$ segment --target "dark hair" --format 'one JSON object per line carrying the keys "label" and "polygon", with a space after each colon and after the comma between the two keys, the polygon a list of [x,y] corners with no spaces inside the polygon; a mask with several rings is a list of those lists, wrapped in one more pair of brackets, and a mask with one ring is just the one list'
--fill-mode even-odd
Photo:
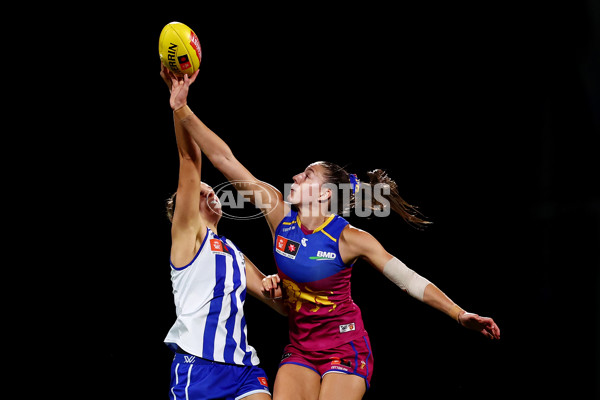
{"label": "dark hair", "polygon": [[174,192],[166,201],[166,213],[167,217],[172,224],[173,221],[174,211],[175,207],[176,199],[177,192]]}
{"label": "dark hair", "polygon": [[[337,196],[332,196],[333,199],[337,199],[337,209],[334,204],[332,208],[347,213],[355,207],[357,200],[356,196],[371,195],[370,202],[369,202],[371,210],[382,210],[389,207],[398,214],[410,225],[417,229],[421,230],[432,222],[426,220],[424,215],[414,206],[405,201],[400,195],[398,191],[398,186],[395,181],[390,178],[384,170],[377,169],[367,172],[369,178],[369,182],[360,181],[359,189],[357,193],[353,193],[349,198],[343,196],[341,184],[351,184],[350,174],[342,167],[334,163],[324,161],[316,163],[324,168],[324,177],[325,183],[330,183],[336,185],[338,191]],[[370,185],[371,189],[377,184],[381,184],[389,187],[389,193],[382,196],[389,202],[386,204],[379,201],[373,196],[374,190],[364,190],[366,185]]]}

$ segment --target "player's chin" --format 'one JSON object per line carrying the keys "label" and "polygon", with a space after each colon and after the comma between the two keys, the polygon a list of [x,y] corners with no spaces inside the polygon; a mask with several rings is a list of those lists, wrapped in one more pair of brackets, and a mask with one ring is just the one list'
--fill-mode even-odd
{"label": "player's chin", "polygon": [[212,214],[216,216],[219,220],[222,216],[222,210],[219,204],[218,206],[211,207],[211,210]]}
{"label": "player's chin", "polygon": [[286,199],[288,203],[294,205],[298,205],[300,202],[300,194],[293,190],[287,195]]}
{"label": "player's chin", "polygon": [[206,220],[214,223],[218,223],[222,216],[222,210],[220,206],[213,205],[208,207],[204,207],[201,209],[201,213],[202,217]]}

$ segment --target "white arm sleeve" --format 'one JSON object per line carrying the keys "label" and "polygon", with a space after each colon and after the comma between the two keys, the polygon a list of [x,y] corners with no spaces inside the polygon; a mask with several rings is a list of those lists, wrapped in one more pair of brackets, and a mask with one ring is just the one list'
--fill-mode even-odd
{"label": "white arm sleeve", "polygon": [[424,292],[426,287],[430,282],[409,268],[402,262],[395,257],[393,257],[384,265],[383,274],[399,287],[413,297],[421,301],[423,301]]}

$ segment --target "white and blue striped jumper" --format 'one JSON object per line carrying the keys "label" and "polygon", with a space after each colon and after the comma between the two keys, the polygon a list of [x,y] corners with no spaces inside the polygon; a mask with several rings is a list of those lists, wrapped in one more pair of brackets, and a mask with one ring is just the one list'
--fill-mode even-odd
{"label": "white and blue striped jumper", "polygon": [[171,263],[171,276],[177,319],[165,338],[165,343],[174,350],[180,349],[193,355],[212,361],[246,366],[259,365],[259,359],[254,348],[248,344],[246,323],[243,309],[246,293],[246,276],[244,256],[231,241],[207,228],[207,233],[200,248],[192,261],[187,265],[177,268]]}

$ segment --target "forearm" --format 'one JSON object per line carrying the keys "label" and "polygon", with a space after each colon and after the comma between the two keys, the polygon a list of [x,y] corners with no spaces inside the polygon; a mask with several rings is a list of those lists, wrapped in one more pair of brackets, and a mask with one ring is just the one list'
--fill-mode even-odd
{"label": "forearm", "polygon": [[273,299],[265,297],[261,295],[257,296],[253,296],[255,297],[273,309],[280,314],[284,316],[288,316],[288,311],[286,307],[282,298],[275,298]]}
{"label": "forearm", "polygon": [[220,170],[219,166],[233,158],[233,155],[228,145],[202,122],[187,105],[175,111],[174,116],[185,130],[190,134],[192,138],[200,147],[203,153],[208,157],[212,164]]}
{"label": "forearm", "polygon": [[[247,277],[247,290],[249,294],[262,302],[270,307],[283,316],[287,316],[287,309],[283,301],[282,297],[274,298],[270,298],[265,296],[262,291],[262,286],[258,284],[258,280],[254,280],[252,275]],[[256,272],[264,276],[264,275],[257,270]]]}
{"label": "forearm", "polygon": [[436,286],[409,268],[397,258],[393,257],[384,265],[383,272],[385,276],[406,292],[413,297],[446,314],[458,321],[458,314],[465,312],[459,307],[446,295]]}
{"label": "forearm", "polygon": [[245,256],[246,272],[246,287],[247,291],[251,296],[256,298],[270,307],[282,315],[287,316],[287,310],[281,297],[272,298],[265,295],[262,283],[263,280],[266,276]]}
{"label": "forearm", "polygon": [[442,312],[459,322],[458,316],[465,312],[434,284],[430,283],[426,287],[424,293],[422,301],[432,307]]}
{"label": "forearm", "polygon": [[455,320],[462,326],[479,332],[491,339],[500,339],[500,331],[496,323],[491,318],[483,317],[473,313],[466,312],[459,306],[455,303],[435,285],[412,270],[405,265],[399,260],[388,253],[376,242],[369,240],[369,236],[361,235],[366,240],[363,240],[368,247],[376,250],[365,251],[365,254],[375,267],[382,271],[384,275],[402,289],[417,299],[449,316]]}
{"label": "forearm", "polygon": [[200,149],[187,131],[181,123],[181,121],[176,117],[174,112],[174,127],[176,138],[177,145],[179,154],[181,159],[190,160],[195,162],[193,163],[201,163],[201,154]]}

